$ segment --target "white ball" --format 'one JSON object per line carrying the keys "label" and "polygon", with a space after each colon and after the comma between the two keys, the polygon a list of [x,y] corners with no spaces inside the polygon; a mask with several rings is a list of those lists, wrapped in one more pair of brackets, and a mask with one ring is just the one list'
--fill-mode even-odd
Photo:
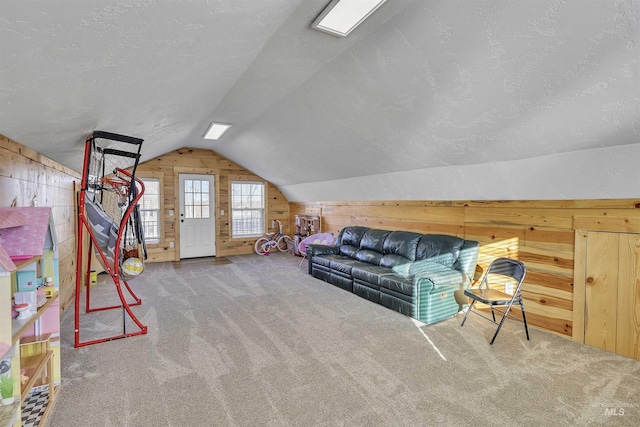
{"label": "white ball", "polygon": [[143,263],[141,259],[136,257],[130,257],[125,260],[122,265],[122,272],[124,276],[131,277],[135,277],[142,273],[144,269]]}

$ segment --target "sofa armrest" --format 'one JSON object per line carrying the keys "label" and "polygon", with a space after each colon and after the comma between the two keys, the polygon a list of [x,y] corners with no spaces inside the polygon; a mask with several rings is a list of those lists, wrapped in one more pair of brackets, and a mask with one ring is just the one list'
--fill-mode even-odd
{"label": "sofa armrest", "polygon": [[317,244],[307,244],[306,247],[306,253],[308,261],[308,271],[310,275],[311,273],[312,265],[312,261],[314,256],[322,255],[335,254],[339,254],[339,246],[332,246]]}
{"label": "sofa armrest", "polygon": [[339,254],[339,247],[335,246],[331,246],[318,244],[308,244],[306,247],[308,257],[310,258],[317,255]]}
{"label": "sofa armrest", "polygon": [[458,258],[453,268],[462,272],[465,276],[464,288],[469,287],[474,277],[478,259],[479,251],[479,242],[476,241],[466,240],[462,247]]}
{"label": "sofa armrest", "polygon": [[413,279],[414,283],[419,291],[425,291],[429,292],[437,290],[450,289],[456,290],[460,289],[463,284],[466,283],[466,275],[458,270],[451,269],[449,270],[443,270],[428,272],[424,272],[416,274]]}

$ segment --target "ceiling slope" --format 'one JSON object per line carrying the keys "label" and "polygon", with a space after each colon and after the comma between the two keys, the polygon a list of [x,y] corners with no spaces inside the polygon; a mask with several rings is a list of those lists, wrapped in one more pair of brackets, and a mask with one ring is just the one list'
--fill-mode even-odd
{"label": "ceiling slope", "polygon": [[[496,1],[390,0],[347,38],[338,38],[309,28],[329,0],[242,0],[179,2],[114,2],[92,0],[55,2],[0,0],[0,132],[76,170],[81,169],[83,139],[93,128],[143,137],[145,160],[181,147],[209,148],[278,185],[290,201],[327,200],[640,197],[640,176],[634,158],[640,159],[640,3],[636,0]],[[212,120],[234,124],[220,141],[205,141],[201,138]]]}

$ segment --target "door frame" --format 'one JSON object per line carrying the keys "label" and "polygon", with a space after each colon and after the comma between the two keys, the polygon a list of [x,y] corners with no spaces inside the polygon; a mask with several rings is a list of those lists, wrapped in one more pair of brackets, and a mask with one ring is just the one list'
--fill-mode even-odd
{"label": "door frame", "polygon": [[174,220],[175,239],[174,256],[174,261],[180,261],[180,249],[181,245],[180,226],[180,196],[179,192],[181,192],[179,176],[181,174],[212,175],[214,179],[214,202],[212,206],[215,205],[215,251],[217,257],[219,239],[220,235],[219,230],[220,219],[218,215],[220,208],[219,204],[220,178],[220,170],[212,168],[185,167],[179,166],[174,166],[173,169],[174,180],[173,178],[174,188],[176,192],[174,196],[175,211]]}

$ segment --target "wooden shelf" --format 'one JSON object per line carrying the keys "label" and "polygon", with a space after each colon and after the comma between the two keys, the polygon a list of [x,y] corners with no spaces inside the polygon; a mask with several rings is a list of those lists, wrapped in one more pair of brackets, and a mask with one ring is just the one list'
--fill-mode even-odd
{"label": "wooden shelf", "polygon": [[[54,354],[50,346],[51,333],[41,335],[22,339],[20,345],[21,349],[20,366],[24,371],[24,375],[28,377],[27,383],[22,387],[20,401],[22,405],[32,389],[37,386],[48,385],[48,404],[41,418],[39,425],[44,425],[56,397],[58,391],[54,383]],[[30,356],[26,356],[22,355],[22,347],[40,345],[40,352]]]}
{"label": "wooden shelf", "polygon": [[20,359],[21,361],[21,369],[24,369],[25,373],[23,374],[30,378],[27,383],[22,387],[21,400],[23,402],[33,387],[40,385],[45,385],[43,384],[36,384],[36,381],[40,379],[43,370],[47,365],[49,361],[53,356],[53,351],[48,351],[45,353]]}
{"label": "wooden shelf", "polygon": [[12,319],[12,345],[16,343],[29,327],[33,325],[35,322],[46,310],[55,300],[58,296],[57,291],[52,297],[47,299],[47,302],[43,306],[38,308],[37,312],[27,319],[20,320],[16,319]]}

